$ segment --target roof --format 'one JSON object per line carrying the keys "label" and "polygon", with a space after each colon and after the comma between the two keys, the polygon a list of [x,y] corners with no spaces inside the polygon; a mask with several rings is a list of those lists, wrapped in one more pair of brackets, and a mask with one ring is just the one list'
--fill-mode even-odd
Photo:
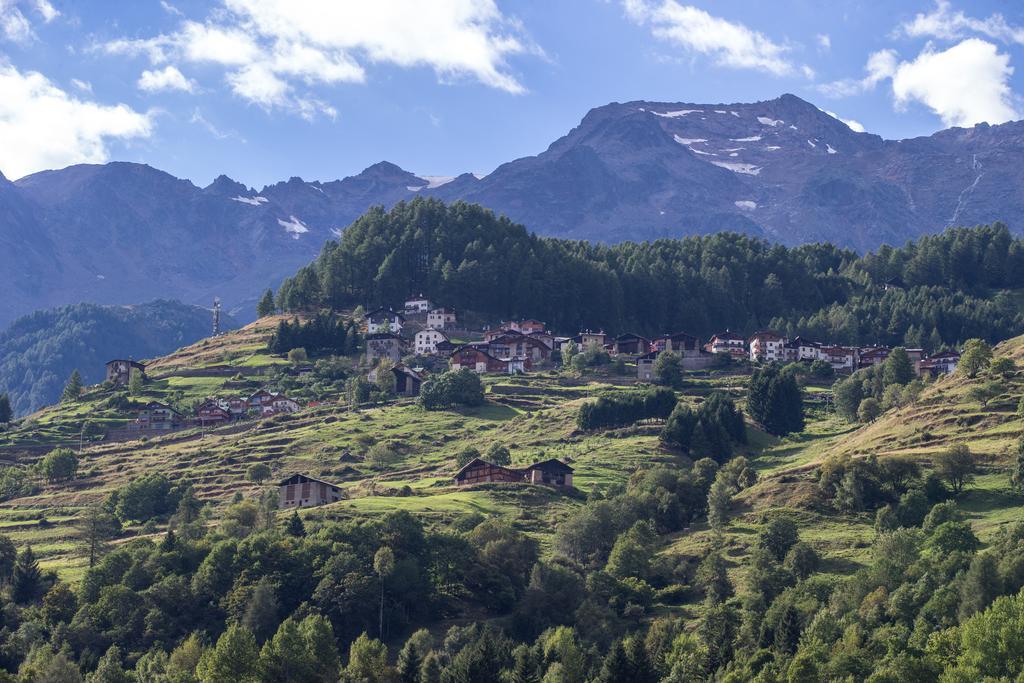
{"label": "roof", "polygon": [[490,463],[479,458],[474,458],[458,470],[454,475],[455,478],[460,477],[463,473],[472,468],[480,466],[495,467],[503,469],[508,469],[501,466]]}
{"label": "roof", "polygon": [[738,333],[727,330],[726,331],[712,335],[712,340],[716,339],[729,340],[735,340],[744,341],[745,337]]}
{"label": "roof", "polygon": [[573,468],[560,460],[556,459],[549,459],[547,460],[534,463],[527,467],[526,470],[541,469],[553,469],[568,472],[572,472]]}
{"label": "roof", "polygon": [[133,367],[136,367],[142,369],[146,368],[144,364],[130,359],[114,359],[105,363],[106,367],[115,363],[127,363]]}
{"label": "roof", "polygon": [[398,364],[392,368],[392,372],[403,374],[419,381],[423,381],[423,375],[412,369],[407,366]]}
{"label": "roof", "polygon": [[404,321],[405,317],[400,313],[389,307],[381,307],[371,311],[366,314],[366,318],[369,319],[378,314],[386,315],[388,317],[392,318],[396,317]]}
{"label": "roof", "polygon": [[432,328],[426,328],[416,332],[415,335],[417,337],[421,335],[430,334],[436,333],[441,335],[445,340],[449,339],[448,335],[440,329]]}
{"label": "roof", "polygon": [[655,338],[655,340],[670,339],[675,340],[673,339],[683,338],[696,340],[698,338],[696,336],[685,332],[680,331],[675,333],[669,334],[662,334]]}
{"label": "roof", "polygon": [[302,483],[302,480],[306,480],[318,483],[325,484],[334,488],[340,488],[339,484],[334,483],[313,477],[305,474],[297,473],[278,483],[278,486],[285,486],[285,485]]}
{"label": "roof", "polygon": [[396,339],[404,343],[404,339],[400,336],[394,333],[390,332],[379,332],[377,333],[373,333],[366,335],[365,339],[369,341],[370,340],[378,341],[386,339]]}
{"label": "roof", "polygon": [[647,338],[637,334],[629,332],[621,334],[615,338],[615,342],[621,341],[627,339],[634,339],[646,341],[650,341]]}

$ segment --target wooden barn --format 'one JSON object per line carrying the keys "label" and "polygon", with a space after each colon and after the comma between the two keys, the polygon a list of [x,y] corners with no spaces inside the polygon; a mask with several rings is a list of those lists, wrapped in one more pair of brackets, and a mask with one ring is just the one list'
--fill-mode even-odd
{"label": "wooden barn", "polygon": [[522,474],[515,470],[487,462],[479,458],[475,458],[457,471],[454,477],[455,484],[459,486],[495,482],[519,482],[523,480]]}
{"label": "wooden barn", "polygon": [[525,480],[531,483],[541,483],[561,487],[573,487],[573,468],[557,459],[550,459],[530,465],[523,471]]}
{"label": "wooden barn", "polygon": [[301,474],[296,474],[278,483],[279,493],[279,508],[285,508],[310,507],[340,501],[344,496],[340,488],[335,484]]}

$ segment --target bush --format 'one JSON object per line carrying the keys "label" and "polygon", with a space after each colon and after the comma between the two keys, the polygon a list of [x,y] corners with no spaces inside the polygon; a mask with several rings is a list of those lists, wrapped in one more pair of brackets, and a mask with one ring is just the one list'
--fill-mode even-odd
{"label": "bush", "polygon": [[440,410],[460,405],[467,406],[478,406],[484,404],[484,388],[479,376],[468,369],[464,368],[456,371],[449,371],[429,378],[422,384],[419,399],[420,405],[427,410]]}
{"label": "bush", "polygon": [[104,504],[106,510],[115,514],[122,523],[133,522],[145,522],[156,517],[167,515],[174,511],[180,497],[180,490],[176,487],[172,487],[168,479],[162,474],[151,474],[135,480],[111,493]]}
{"label": "bush", "polygon": [[41,460],[39,467],[42,474],[50,483],[66,481],[74,478],[77,472],[78,464],[78,459],[72,450],[65,448],[59,448],[50,452]]}

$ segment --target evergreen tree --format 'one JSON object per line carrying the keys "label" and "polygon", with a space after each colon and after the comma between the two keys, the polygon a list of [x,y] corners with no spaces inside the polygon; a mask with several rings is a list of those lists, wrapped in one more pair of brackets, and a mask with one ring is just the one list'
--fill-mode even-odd
{"label": "evergreen tree", "polygon": [[617,640],[612,645],[603,662],[598,679],[598,683],[632,683],[632,668],[625,651],[622,642]]}
{"label": "evergreen tree", "polygon": [[143,376],[141,372],[132,368],[129,373],[128,392],[131,397],[138,397],[142,395],[144,388]]}
{"label": "evergreen tree", "polygon": [[673,388],[679,388],[682,384],[684,375],[683,370],[682,361],[678,353],[670,351],[664,351],[656,357],[653,367],[653,373],[656,383]]}
{"label": "evergreen tree", "polygon": [[773,364],[762,368],[755,369],[751,377],[748,394],[748,411],[753,419],[762,425],[769,433],[782,436],[789,433],[802,431],[804,423],[802,393],[792,372],[781,372],[777,365]]}
{"label": "evergreen tree", "polygon": [[5,425],[10,423],[13,418],[13,412],[9,396],[6,392],[5,393],[0,394],[0,425]]}
{"label": "evergreen tree", "polygon": [[424,658],[420,668],[419,683],[441,683],[442,673],[442,669],[439,656],[433,652],[429,652]]}
{"label": "evergreen tree", "polygon": [[83,382],[79,372],[76,368],[71,374],[64,388],[61,400],[63,402],[78,401],[83,390]]}
{"label": "evergreen tree", "polygon": [[305,536],[306,532],[304,524],[296,509],[289,518],[285,531],[289,535],[297,538]]}
{"label": "evergreen tree", "polygon": [[11,580],[11,596],[15,603],[22,604],[33,602],[41,596],[44,590],[44,584],[42,572],[34,555],[31,545],[27,545],[19,554],[13,569]]}
{"label": "evergreen tree", "polygon": [[79,523],[78,534],[85,553],[88,558],[89,568],[94,567],[107,550],[109,541],[121,532],[121,526],[116,517],[108,512],[100,505],[92,505],[87,508]]}
{"label": "evergreen tree", "polygon": [[273,291],[268,288],[261,297],[257,305],[256,311],[258,319],[274,314],[276,310]]}
{"label": "evergreen tree", "polygon": [[645,648],[644,639],[635,634],[625,641],[625,653],[630,667],[630,677],[627,683],[658,683],[658,676]]}
{"label": "evergreen tree", "polygon": [[713,531],[719,534],[723,532],[728,522],[728,514],[732,501],[732,491],[728,484],[721,478],[716,478],[708,494],[708,522]]}
{"label": "evergreen tree", "polygon": [[960,596],[959,617],[962,623],[974,614],[983,610],[1004,590],[996,556],[991,551],[976,555],[973,559],[960,587]]}
{"label": "evergreen tree", "polygon": [[121,649],[116,645],[112,645],[100,659],[96,669],[85,678],[85,683],[135,683],[136,679],[131,673],[123,668]]}
{"label": "evergreen tree", "polygon": [[912,381],[916,376],[914,368],[909,356],[903,347],[895,347],[883,363],[883,381],[885,385],[897,384],[904,385]]}
{"label": "evergreen tree", "polygon": [[733,596],[733,587],[728,577],[726,563],[720,552],[712,551],[703,559],[698,567],[695,578],[698,587],[702,588],[708,601],[713,604],[721,603]]}
{"label": "evergreen tree", "polygon": [[400,683],[418,683],[420,676],[420,669],[422,662],[420,655],[417,650],[416,643],[409,639],[405,644],[399,654],[397,665],[397,672]]}
{"label": "evergreen tree", "polygon": [[530,648],[525,645],[521,645],[516,647],[513,653],[514,663],[508,677],[508,683],[539,683],[539,679],[536,673],[536,668],[533,662],[530,652]]}
{"label": "evergreen tree", "polygon": [[245,607],[240,623],[244,627],[251,632],[258,643],[262,643],[272,636],[278,625],[279,603],[274,586],[268,579],[263,578],[254,587]]}
{"label": "evergreen tree", "polygon": [[784,608],[780,621],[776,627],[774,637],[774,643],[776,650],[784,654],[792,654],[796,652],[798,645],[801,631],[800,626],[800,617],[795,607],[791,603]]}

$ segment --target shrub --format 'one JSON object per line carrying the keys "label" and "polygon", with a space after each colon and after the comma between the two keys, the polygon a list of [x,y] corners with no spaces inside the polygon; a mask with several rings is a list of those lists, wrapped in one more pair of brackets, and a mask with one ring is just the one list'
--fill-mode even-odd
{"label": "shrub", "polygon": [[464,368],[456,371],[449,371],[429,378],[422,384],[419,399],[420,405],[427,410],[439,410],[454,407],[459,405],[468,406],[478,406],[484,404],[484,388],[479,376],[468,369]]}

